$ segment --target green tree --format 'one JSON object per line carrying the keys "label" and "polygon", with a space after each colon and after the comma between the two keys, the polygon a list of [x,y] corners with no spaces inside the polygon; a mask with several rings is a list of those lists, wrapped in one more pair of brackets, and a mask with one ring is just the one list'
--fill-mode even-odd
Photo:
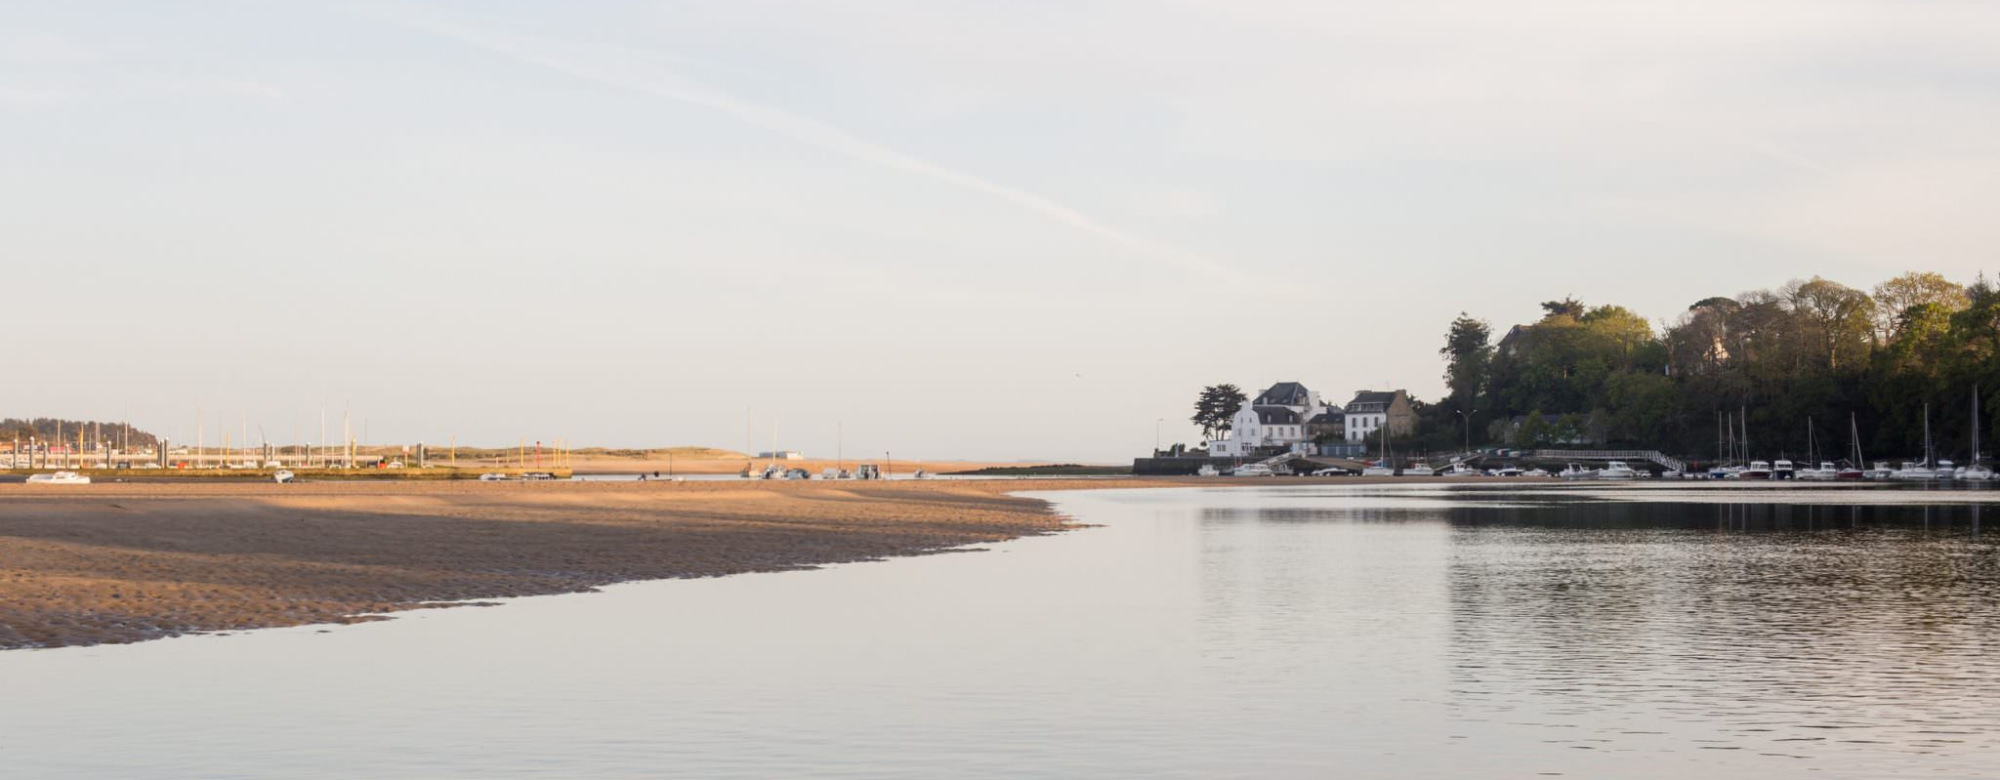
{"label": "green tree", "polygon": [[1584,316],[1586,309],[1585,305],[1572,297],[1565,297],[1564,299],[1542,302],[1541,307],[1545,312],[1545,319],[1556,317],[1580,318]]}
{"label": "green tree", "polygon": [[1815,351],[1827,367],[1834,370],[1841,369],[1843,356],[1859,359],[1871,347],[1876,305],[1874,300],[1861,291],[1815,276],[1811,280],[1787,285],[1787,291],[1794,313],[1799,316],[1816,342]]}
{"label": "green tree", "polygon": [[1543,447],[1547,444],[1549,435],[1549,426],[1544,415],[1538,410],[1529,413],[1523,422],[1515,432],[1513,443],[1515,447],[1525,449],[1534,449]]}
{"label": "green tree", "polygon": [[1195,404],[1195,413],[1189,420],[1202,429],[1205,440],[1215,440],[1219,433],[1232,429],[1234,417],[1247,399],[1245,393],[1233,383],[1204,387]]}
{"label": "green tree", "polygon": [[1445,380],[1458,411],[1473,410],[1478,395],[1485,384],[1493,350],[1490,344],[1491,328],[1486,322],[1472,318],[1462,312],[1449,327],[1445,344],[1439,352],[1447,361]]}
{"label": "green tree", "polygon": [[1873,316],[1878,342],[1893,341],[1899,334],[1904,315],[1910,309],[1919,305],[1936,304],[1950,313],[1962,309],[1970,302],[1966,288],[1932,272],[1908,272],[1875,286],[1873,298],[1877,305]]}

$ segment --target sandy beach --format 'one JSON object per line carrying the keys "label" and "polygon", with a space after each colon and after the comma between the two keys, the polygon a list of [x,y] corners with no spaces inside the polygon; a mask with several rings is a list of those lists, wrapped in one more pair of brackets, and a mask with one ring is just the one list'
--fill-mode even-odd
{"label": "sandy beach", "polygon": [[101,484],[71,487],[0,485],[0,649],[140,641],[196,632],[342,622],[445,602],[583,591],[619,581],[716,576],[909,555],[1060,530],[1068,523],[1042,502],[1005,495],[1014,491],[1176,484],[1169,480],[1010,480],[1006,481],[526,483]]}
{"label": "sandy beach", "polygon": [[621,474],[648,473],[693,475],[698,474],[738,474],[748,465],[759,471],[772,462],[787,468],[803,468],[816,477],[829,468],[854,469],[858,464],[867,463],[889,468],[893,474],[908,474],[920,470],[936,474],[974,471],[986,468],[1028,466],[1034,462],[1004,462],[941,460],[894,460],[849,458],[842,460],[819,458],[777,461],[745,457],[668,458],[658,454],[639,456],[619,456],[579,453],[564,462],[578,474]]}

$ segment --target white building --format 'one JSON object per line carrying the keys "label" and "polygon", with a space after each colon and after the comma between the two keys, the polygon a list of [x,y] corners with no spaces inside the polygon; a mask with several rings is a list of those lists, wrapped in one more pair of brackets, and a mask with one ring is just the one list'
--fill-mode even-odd
{"label": "white building", "polygon": [[1316,393],[1295,382],[1281,382],[1273,386],[1241,408],[1233,418],[1231,427],[1222,438],[1208,442],[1208,452],[1215,457],[1242,457],[1274,448],[1280,448],[1304,454],[1309,452],[1310,440],[1307,422],[1328,411]]}
{"label": "white building", "polygon": [[1390,437],[1409,435],[1414,429],[1415,417],[1406,392],[1402,390],[1389,391],[1361,391],[1347,404],[1345,412],[1345,437],[1350,444],[1378,440],[1384,428],[1388,428]]}

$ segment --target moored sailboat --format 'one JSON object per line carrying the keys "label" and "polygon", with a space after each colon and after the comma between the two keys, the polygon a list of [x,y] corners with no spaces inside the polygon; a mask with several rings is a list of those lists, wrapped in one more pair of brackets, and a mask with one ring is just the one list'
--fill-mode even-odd
{"label": "moored sailboat", "polygon": [[1972,455],[1970,463],[1961,470],[1960,478],[1969,482],[1992,482],[2000,478],[1991,468],[1982,463],[1982,454],[1980,448],[1980,430],[1982,423],[1980,412],[1980,399],[1979,386],[1975,384],[1973,393],[1971,422],[1972,428]]}

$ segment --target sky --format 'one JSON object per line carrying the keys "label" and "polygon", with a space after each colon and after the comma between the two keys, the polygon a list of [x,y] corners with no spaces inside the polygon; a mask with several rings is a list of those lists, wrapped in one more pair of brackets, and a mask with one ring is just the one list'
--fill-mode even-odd
{"label": "sky", "polygon": [[1364,387],[1440,395],[1445,326],[1462,310],[1505,330],[1560,296],[1624,305],[1665,325],[1694,301],[1819,275],[1865,289],[1905,270],[1934,270],[1964,282],[2000,266],[2000,2],[1804,0],[1455,1],[1223,0],[691,0],[680,2],[171,3],[15,0],[0,6],[0,315],[7,325],[0,415],[120,419],[187,442],[201,417],[280,442],[317,439],[319,414],[350,412],[371,441],[502,445],[537,440],[613,446],[694,445],[905,457],[1114,462],[1199,436],[1186,421],[1201,386],[1302,381],[1337,403]]}

